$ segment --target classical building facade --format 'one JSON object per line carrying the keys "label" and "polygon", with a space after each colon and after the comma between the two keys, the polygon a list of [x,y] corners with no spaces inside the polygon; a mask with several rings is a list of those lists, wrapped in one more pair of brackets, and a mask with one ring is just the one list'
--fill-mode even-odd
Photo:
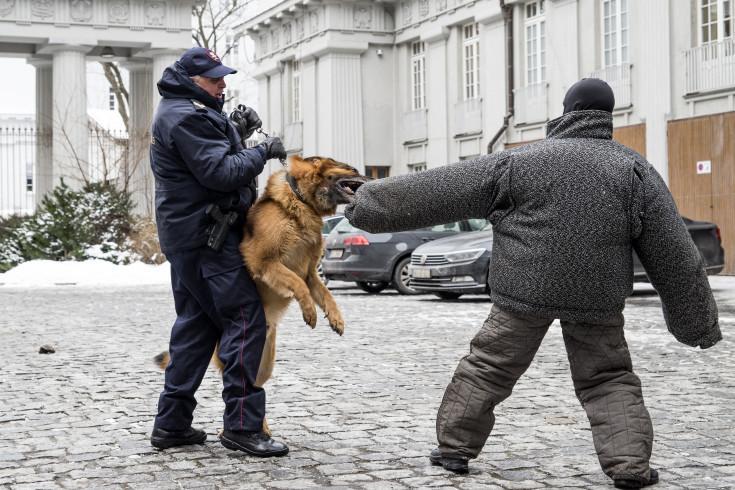
{"label": "classical building facade", "polygon": [[[544,138],[546,122],[562,114],[562,101],[567,88],[583,77],[598,77],[607,81],[616,93],[615,138],[646,156],[668,182],[683,215],[717,222],[721,228],[730,274],[735,273],[735,65],[735,48],[732,0],[385,0],[381,1],[285,0],[268,2],[266,7],[239,27],[255,41],[255,68],[251,73],[259,83],[259,113],[268,131],[283,136],[290,153],[328,155],[355,165],[377,177],[421,170]],[[269,173],[280,168],[271,162]]]}
{"label": "classical building facade", "polygon": [[148,163],[148,132],[153,113],[159,98],[155,82],[166,67],[178,59],[183,51],[191,46],[191,9],[196,0],[0,0],[0,56],[26,58],[36,69],[36,125],[39,134],[49,134],[52,138],[38,138],[34,175],[35,197],[39,199],[63,178],[69,185],[76,185],[93,175],[89,159],[89,125],[87,113],[86,61],[119,61],[129,71],[131,158],[128,170],[131,174],[131,189],[138,204],[137,212],[146,213],[152,209],[152,177]]}

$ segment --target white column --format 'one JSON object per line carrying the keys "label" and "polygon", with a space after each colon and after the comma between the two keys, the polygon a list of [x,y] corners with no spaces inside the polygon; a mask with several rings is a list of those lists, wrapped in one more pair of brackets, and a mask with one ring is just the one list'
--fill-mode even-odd
{"label": "white column", "polygon": [[[667,119],[671,112],[671,63],[669,45],[671,37],[668,0],[649,0],[644,2],[629,2],[629,6],[634,9],[629,14],[629,19],[637,19],[637,32],[640,37],[640,59],[634,69],[637,73],[635,80],[639,93],[635,100],[639,103],[641,116],[646,122],[646,158],[661,175],[668,185],[668,162]],[[657,19],[648,23],[647,19]]]}
{"label": "white column", "polygon": [[302,151],[304,156],[309,156],[318,155],[316,147],[318,120],[317,77],[316,79],[317,63],[317,59],[313,57],[301,60],[302,80],[302,123],[303,131],[302,135],[303,147]]}
{"label": "white column", "polygon": [[44,196],[52,190],[53,186],[52,145],[53,111],[53,99],[52,58],[29,58],[28,63],[34,66],[36,71],[36,133],[34,175],[34,183],[35,205],[39,206]]}
{"label": "white column", "polygon": [[150,114],[154,114],[161,97],[158,90],[157,83],[161,78],[165,69],[180,59],[185,50],[152,50],[145,53],[146,56],[152,56],[152,79],[151,90],[152,96],[150,100],[152,109]]}
{"label": "white column", "polygon": [[318,88],[317,97],[322,108],[319,112],[326,117],[320,117],[317,139],[317,153],[351,164],[360,170],[364,170],[364,145],[360,54],[349,52],[333,52],[319,58]]}
{"label": "white column", "polygon": [[284,121],[284,79],[282,71],[283,65],[279,64],[280,70],[270,74],[269,81],[269,96],[268,101],[269,103],[267,112],[268,118],[263,120],[264,129],[272,136],[278,136],[283,138],[285,132]]}
{"label": "white column", "polygon": [[53,57],[53,70],[52,125],[53,137],[52,160],[53,164],[52,179],[53,188],[59,184],[62,178],[69,187],[76,189],[81,188],[89,178],[89,139],[86,85],[86,55],[92,47],[84,45],[53,45],[43,49],[43,53],[51,53]]}
{"label": "white column", "polygon": [[[548,88],[547,101],[547,112],[549,120],[562,116],[564,95],[571,86],[582,78],[579,73],[580,57],[578,50],[579,42],[577,0],[558,0],[547,10],[546,31],[547,35],[546,50],[546,64]],[[592,41],[580,48],[590,50],[596,45]],[[523,50],[520,51],[522,62],[521,66],[525,66],[525,58],[523,58]],[[516,22],[523,20],[519,15],[515,15]],[[588,71],[592,71],[595,66],[591,66]],[[590,35],[596,35],[593,29]]]}
{"label": "white column", "polygon": [[[449,108],[450,102],[447,95],[447,87],[455,86],[457,82],[451,83],[448,76],[453,71],[448,69],[447,44],[449,33],[449,29],[440,27],[428,31],[421,35],[421,39],[426,45],[426,96],[428,112],[432,115],[427,118],[427,135],[428,139],[426,157],[427,168],[442,166],[450,162],[449,154],[450,128],[448,124],[451,108],[453,120],[453,106]],[[455,57],[450,58],[454,67]],[[438,83],[431,83],[434,79]]]}
{"label": "white column", "polygon": [[152,94],[150,88],[153,83],[152,76],[152,60],[143,59],[126,62],[121,64],[129,73],[130,78],[129,97],[129,140],[130,144],[127,165],[123,176],[127,190],[131,195],[135,204],[134,213],[144,216],[152,216],[154,209],[154,181],[149,162],[149,153],[150,129],[153,113]]}

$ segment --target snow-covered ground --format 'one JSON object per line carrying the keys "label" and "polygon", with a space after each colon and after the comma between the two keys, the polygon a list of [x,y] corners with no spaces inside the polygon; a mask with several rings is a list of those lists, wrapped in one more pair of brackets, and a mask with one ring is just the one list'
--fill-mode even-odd
{"label": "snow-covered ground", "polygon": [[40,260],[25,262],[0,275],[0,287],[34,287],[67,286],[71,285],[80,286],[96,286],[100,285],[111,286],[165,285],[170,284],[170,271],[168,261],[160,265],[151,265],[138,262],[128,265],[117,265],[107,261],[94,259],[83,261],[54,261]]}
{"label": "snow-covered ground", "polygon": [[[23,263],[7,272],[0,275],[0,287],[22,287],[85,286],[129,286],[152,285],[170,285],[170,271],[168,262],[158,265],[135,263],[128,265],[116,265],[107,261],[94,259],[79,262],[75,261],[56,262],[39,260]],[[716,275],[709,278],[714,289],[735,291],[735,276],[728,276]],[[636,291],[653,289],[649,283],[635,283],[634,287]],[[334,281],[334,286],[346,286],[355,284]]]}

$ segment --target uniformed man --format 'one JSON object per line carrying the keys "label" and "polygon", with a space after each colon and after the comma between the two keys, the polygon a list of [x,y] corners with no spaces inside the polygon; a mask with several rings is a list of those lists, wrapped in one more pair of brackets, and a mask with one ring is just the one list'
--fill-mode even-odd
{"label": "uniformed man", "polygon": [[241,141],[262,125],[252,108],[244,112],[245,131],[239,134],[223,111],[225,76],[237,71],[224,65],[212,50],[197,47],[186,51],[178,62],[166,68],[157,86],[162,96],[151,129],[150,160],[156,183],[156,217],[161,248],[171,266],[171,280],[177,317],[172,329],[169,346],[170,360],[165,372],[165,385],[160,397],[150,443],[159,448],[202,443],[206,438],[205,431],[192,428],[195,395],[219,340],[218,354],[223,363],[223,399],[225,403],[223,445],[259,456],[281,456],[288,452],[288,446],[272,439],[262,431],[266,397],[263,389],[254,385],[264,344],[266,328],[264,313],[258,293],[238,250],[240,234],[246,213],[255,199],[255,181],[268,159],[287,157],[280,138],[268,138],[255,148],[245,149]]}

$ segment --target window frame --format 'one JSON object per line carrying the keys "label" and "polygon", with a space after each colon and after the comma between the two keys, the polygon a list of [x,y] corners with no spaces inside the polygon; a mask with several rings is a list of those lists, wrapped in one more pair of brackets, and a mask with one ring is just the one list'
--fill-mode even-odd
{"label": "window frame", "polygon": [[462,52],[462,76],[463,100],[467,100],[480,98],[480,47],[479,22],[472,22],[461,26]]}
{"label": "window frame", "polygon": [[[545,0],[535,0],[524,5],[524,71],[526,86],[546,82],[546,47]],[[533,30],[533,37],[529,32]]]}
{"label": "window frame", "polygon": [[411,73],[411,104],[412,110],[417,110],[426,108],[426,78],[425,74],[426,70],[425,66],[426,60],[425,43],[422,41],[415,41],[410,44],[411,61],[410,59]]}
{"label": "window frame", "polygon": [[602,59],[603,68],[629,63],[629,29],[628,0],[603,0],[601,9]]}
{"label": "window frame", "polygon": [[[735,39],[735,16],[733,11],[735,8],[735,0],[698,0],[697,3],[697,35],[700,46],[719,43],[728,40]],[[703,16],[705,7],[708,8],[708,13],[710,13],[710,21],[705,24]],[[711,22],[711,7],[715,8],[716,21]],[[704,32],[705,26],[709,26],[707,40],[704,39]],[[729,10],[729,17],[724,17],[723,13],[726,5]],[[711,26],[715,27],[715,36],[713,40]],[[725,35],[728,28],[730,30],[729,35]]]}

